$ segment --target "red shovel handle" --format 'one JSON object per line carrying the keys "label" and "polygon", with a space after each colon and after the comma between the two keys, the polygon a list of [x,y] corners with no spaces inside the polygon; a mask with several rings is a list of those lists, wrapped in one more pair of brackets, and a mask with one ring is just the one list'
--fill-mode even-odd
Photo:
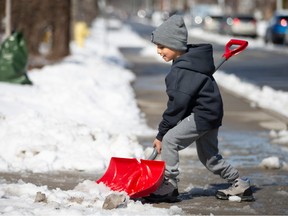
{"label": "red shovel handle", "polygon": [[[219,69],[221,65],[231,57],[235,55],[240,53],[241,52],[248,46],[248,42],[244,40],[234,39],[232,39],[226,44],[225,49],[225,53],[223,54],[221,59],[217,66],[216,65],[214,73],[215,72]],[[237,46],[236,48],[231,50],[231,47],[236,45]]]}
{"label": "red shovel handle", "polygon": [[[232,39],[226,44],[225,49],[225,53],[223,54],[223,58],[224,56],[226,60],[227,60],[234,55],[236,55],[243,51],[248,45],[248,41],[236,39]],[[231,50],[231,47],[236,45],[237,46],[239,47],[235,47],[237,48]]]}

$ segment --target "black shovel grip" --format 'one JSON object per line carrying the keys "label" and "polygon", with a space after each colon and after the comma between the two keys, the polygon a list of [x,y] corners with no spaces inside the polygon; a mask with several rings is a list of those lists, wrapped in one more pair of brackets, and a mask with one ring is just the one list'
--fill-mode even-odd
{"label": "black shovel grip", "polygon": [[152,153],[151,154],[148,158],[148,160],[155,160],[158,154],[157,150],[158,149],[154,148]]}

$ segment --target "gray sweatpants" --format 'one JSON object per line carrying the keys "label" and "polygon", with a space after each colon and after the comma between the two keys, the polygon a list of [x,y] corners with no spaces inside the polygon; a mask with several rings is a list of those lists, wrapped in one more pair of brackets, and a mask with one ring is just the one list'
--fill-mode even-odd
{"label": "gray sweatpants", "polygon": [[218,146],[218,129],[215,129],[201,132],[197,131],[194,119],[194,114],[192,114],[183,120],[173,128],[168,131],[163,138],[162,143],[162,149],[161,154],[162,160],[164,160],[166,164],[165,175],[168,178],[176,179],[179,174],[179,155],[178,151],[182,150],[190,145],[195,142],[199,159],[205,167],[213,173],[218,175],[229,182],[233,182],[239,175],[238,170],[233,167],[223,159],[219,153]]}

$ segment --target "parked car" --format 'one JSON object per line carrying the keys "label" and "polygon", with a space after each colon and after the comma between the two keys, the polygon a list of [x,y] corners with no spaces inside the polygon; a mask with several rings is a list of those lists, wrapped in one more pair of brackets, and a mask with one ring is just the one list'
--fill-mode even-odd
{"label": "parked car", "polygon": [[204,26],[205,18],[206,17],[211,14],[221,14],[221,9],[218,5],[212,4],[198,3],[200,4],[196,4],[190,9],[191,19],[191,23],[193,27],[200,27],[202,28]]}
{"label": "parked car", "polygon": [[220,31],[220,29],[224,19],[224,17],[220,15],[208,15],[210,16],[206,16],[204,20],[204,26],[203,28],[208,31],[219,33]]}
{"label": "parked car", "polygon": [[288,11],[277,11],[279,12],[275,12],[273,16],[270,20],[267,26],[266,33],[265,31],[264,39],[265,43],[271,42],[277,44],[281,44],[285,43],[285,35],[287,34],[288,24]]}
{"label": "parked car", "polygon": [[235,15],[233,16],[229,16],[226,18],[226,22],[222,23],[221,32],[227,34],[232,35],[247,36],[255,38],[257,37],[257,20],[253,17],[255,16],[247,15]]}

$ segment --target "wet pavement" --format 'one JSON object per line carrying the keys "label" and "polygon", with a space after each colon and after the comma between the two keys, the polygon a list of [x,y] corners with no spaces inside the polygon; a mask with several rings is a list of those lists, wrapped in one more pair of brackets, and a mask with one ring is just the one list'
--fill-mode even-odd
{"label": "wet pavement", "polygon": [[[287,160],[288,151],[286,147],[271,144],[269,138],[269,131],[273,129],[284,129],[287,125],[262,110],[252,108],[247,101],[221,89],[224,103],[224,109],[225,115],[222,126],[219,133],[219,146],[221,154],[232,164],[239,169],[241,176],[249,177],[252,182],[255,200],[254,202],[235,202],[219,200],[214,197],[215,192],[219,189],[228,187],[227,183],[218,177],[209,172],[199,161],[197,157],[195,147],[192,146],[182,151],[180,155],[180,170],[181,170],[179,186],[180,197],[182,201],[178,203],[168,204],[166,203],[154,204],[156,206],[166,208],[175,205],[183,209],[183,215],[204,215],[208,214],[219,215],[288,215],[288,173],[287,168],[275,169],[267,169],[260,167],[261,160],[268,157],[276,156],[283,161]],[[167,97],[165,93],[164,78],[169,69],[169,64],[163,64],[153,59],[140,57],[139,54],[140,49],[130,48],[121,48],[122,52],[130,64],[130,69],[138,76],[133,85],[139,106],[146,116],[147,122],[149,126],[156,129],[161,118],[162,113],[166,106]],[[150,147],[154,137],[141,137],[141,143],[145,146]]]}

